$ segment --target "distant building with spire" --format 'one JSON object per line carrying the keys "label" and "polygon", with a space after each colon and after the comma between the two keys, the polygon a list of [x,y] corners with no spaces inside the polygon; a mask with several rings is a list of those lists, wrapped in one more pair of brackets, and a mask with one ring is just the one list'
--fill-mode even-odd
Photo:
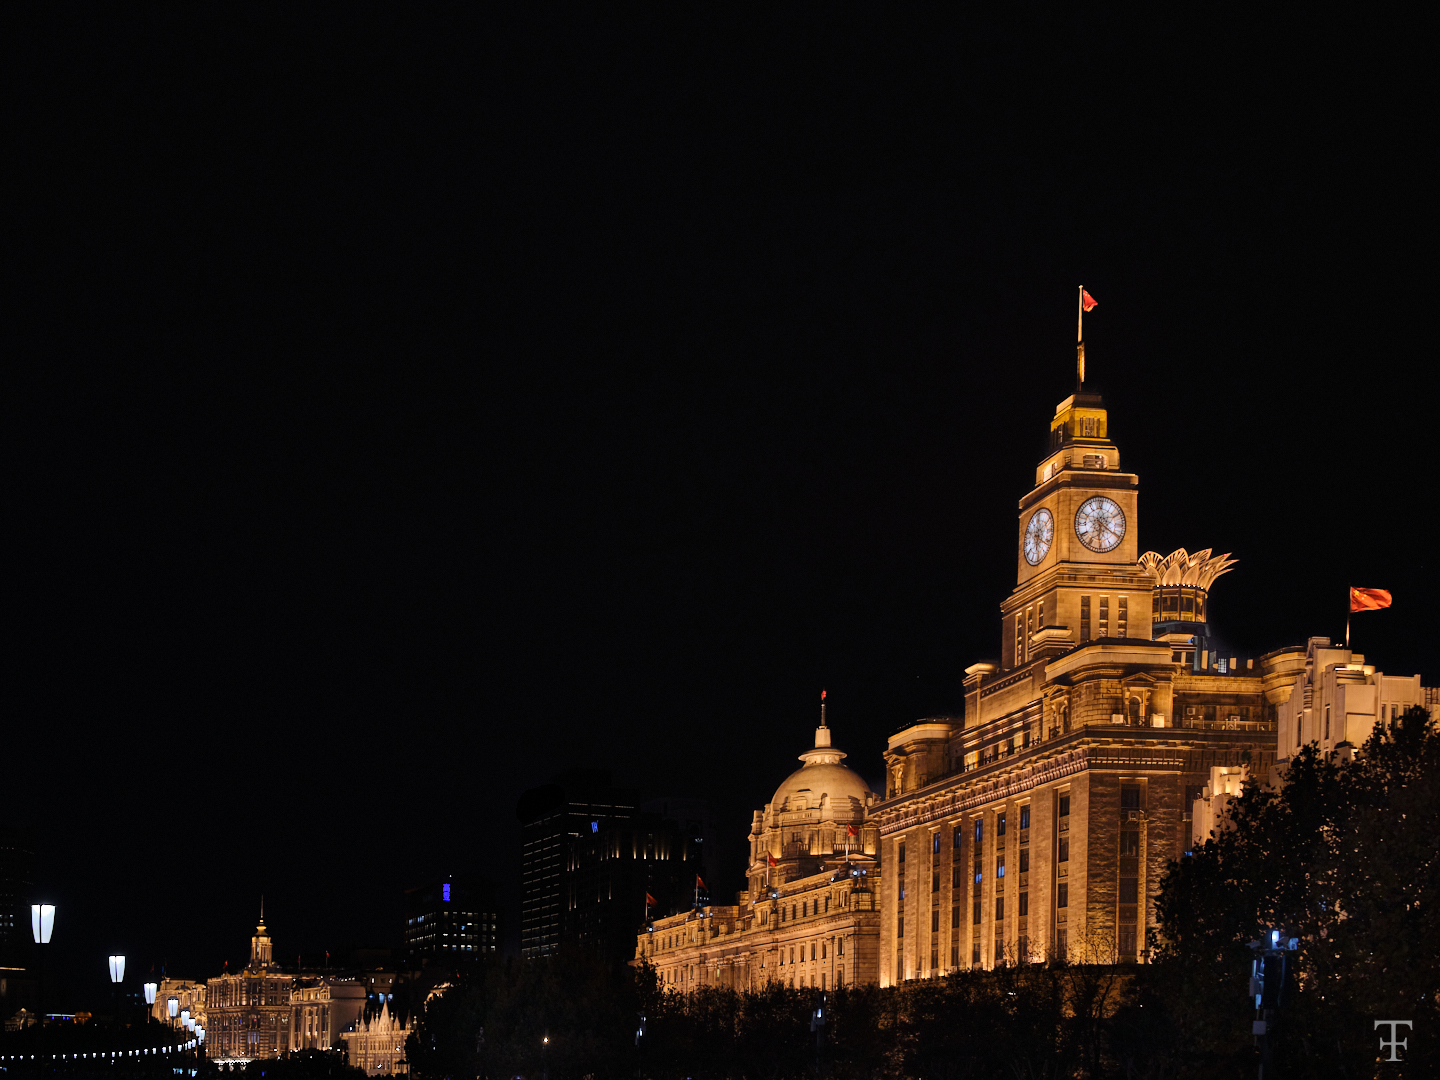
{"label": "distant building with spire", "polygon": [[236,974],[225,974],[208,980],[205,995],[208,1023],[205,1038],[208,1056],[219,1063],[237,1063],[277,1057],[291,1046],[291,992],[293,977],[280,971],[274,964],[272,940],[265,925],[262,900],[260,919],[251,941],[250,958],[244,970]]}

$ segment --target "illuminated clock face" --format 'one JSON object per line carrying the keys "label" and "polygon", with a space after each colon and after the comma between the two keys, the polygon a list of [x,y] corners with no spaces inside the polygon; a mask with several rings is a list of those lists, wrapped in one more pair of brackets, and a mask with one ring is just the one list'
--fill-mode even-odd
{"label": "illuminated clock face", "polygon": [[1076,513],[1075,522],[1075,531],[1082,543],[1092,551],[1104,553],[1113,550],[1123,539],[1127,527],[1123,510],[1113,501],[1104,497],[1096,496],[1085,501]]}
{"label": "illuminated clock face", "polygon": [[1049,510],[1043,508],[1036,511],[1031,517],[1025,528],[1023,547],[1024,556],[1030,565],[1038,565],[1046,556],[1052,544],[1054,533],[1054,525],[1053,518]]}

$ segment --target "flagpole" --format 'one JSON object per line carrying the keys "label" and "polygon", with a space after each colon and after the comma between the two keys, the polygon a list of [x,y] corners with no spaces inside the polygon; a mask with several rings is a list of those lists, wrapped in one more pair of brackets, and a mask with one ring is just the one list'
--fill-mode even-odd
{"label": "flagpole", "polygon": [[1083,317],[1084,309],[1084,292],[1083,285],[1077,287],[1077,392],[1083,391],[1084,373]]}
{"label": "flagpole", "polygon": [[1351,610],[1353,607],[1353,586],[1347,584],[1347,607],[1346,630],[1346,650],[1350,652],[1350,632]]}

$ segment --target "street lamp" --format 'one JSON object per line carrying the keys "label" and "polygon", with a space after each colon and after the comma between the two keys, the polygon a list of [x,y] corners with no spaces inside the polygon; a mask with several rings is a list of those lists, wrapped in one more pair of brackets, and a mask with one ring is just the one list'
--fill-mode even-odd
{"label": "street lamp", "polygon": [[172,1028],[174,1027],[174,1022],[178,1015],[179,1011],[179,999],[175,995],[168,998],[168,1015],[170,1019]]}
{"label": "street lamp", "polygon": [[112,1002],[116,1025],[120,1023],[118,1000],[119,985],[123,980],[125,965],[125,955],[111,955],[108,957],[110,978],[112,983]]}
{"label": "street lamp", "polygon": [[[31,908],[32,912],[32,927],[34,940],[37,945],[45,945],[50,942],[53,930],[56,909],[54,905],[44,904],[33,904]],[[47,950],[41,949],[41,959],[39,1003],[39,1028],[40,1034],[37,1038],[37,1044],[43,1037],[43,1025],[44,1021],[43,1000],[45,965],[44,957]]]}
{"label": "street lamp", "polygon": [[158,989],[158,985],[153,982],[147,982],[143,984],[144,996],[147,1007],[147,1014],[146,1018],[147,1024],[153,1015],[153,1008],[156,998]]}
{"label": "street lamp", "polygon": [[54,905],[47,905],[35,904],[31,906],[32,912],[32,928],[36,944],[49,944],[52,934],[56,909]]}

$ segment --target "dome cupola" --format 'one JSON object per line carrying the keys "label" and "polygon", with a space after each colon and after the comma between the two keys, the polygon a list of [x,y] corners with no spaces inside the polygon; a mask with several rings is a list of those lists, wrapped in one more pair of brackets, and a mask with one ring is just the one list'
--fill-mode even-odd
{"label": "dome cupola", "polygon": [[825,721],[825,706],[822,698],[821,725],[816,729],[814,747],[798,756],[804,763],[802,768],[791,774],[778,788],[771,804],[776,812],[825,809],[834,820],[862,820],[866,803],[874,798],[870,787],[860,776],[841,762],[847,755],[832,745],[831,732]]}

